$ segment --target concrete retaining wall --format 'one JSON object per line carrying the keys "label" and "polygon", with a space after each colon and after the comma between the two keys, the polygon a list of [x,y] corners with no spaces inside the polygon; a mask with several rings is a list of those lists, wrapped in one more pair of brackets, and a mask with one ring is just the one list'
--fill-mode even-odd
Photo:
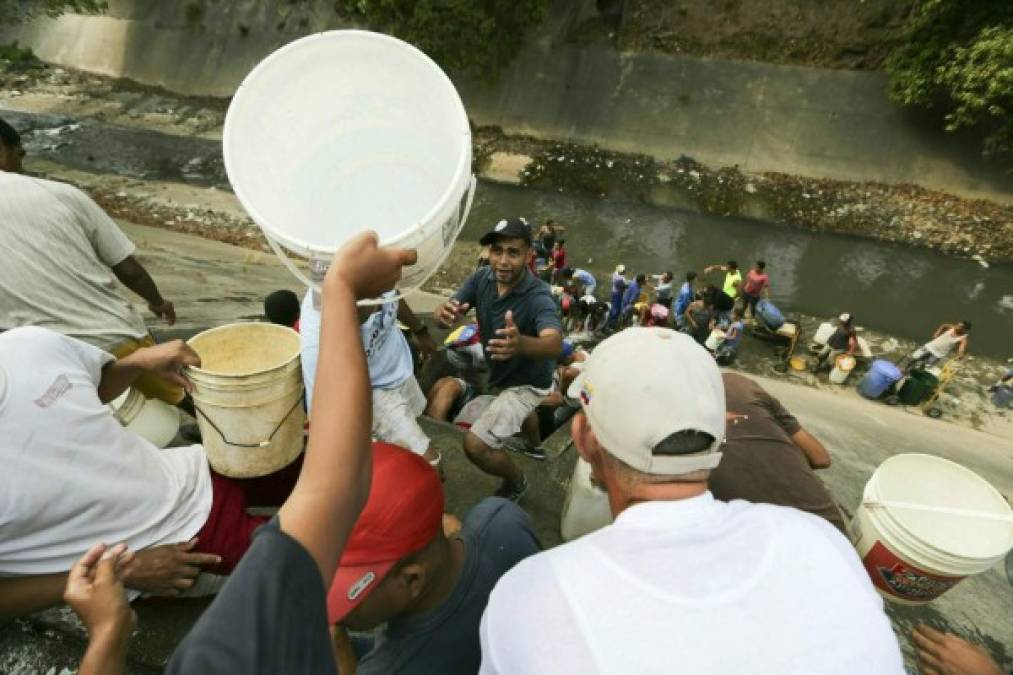
{"label": "concrete retaining wall", "polygon": [[[605,46],[565,44],[561,39],[567,12],[561,9],[495,85],[456,78],[473,122],[536,137],[597,144],[615,150],[648,154],[666,159],[684,154],[710,165],[738,165],[746,171],[777,171],[806,176],[916,184],[961,195],[1013,203],[1013,177],[981,160],[975,138],[941,133],[938,122],[903,112],[886,99],[884,74],[699,59],[659,54],[621,54]],[[206,3],[119,0],[102,18],[66,15],[57,20],[44,19],[0,35],[0,40],[19,39],[47,61],[197,95],[228,96],[259,58],[300,35],[339,26],[331,3],[313,0],[276,9],[256,0]],[[204,7],[199,17],[188,5]]]}

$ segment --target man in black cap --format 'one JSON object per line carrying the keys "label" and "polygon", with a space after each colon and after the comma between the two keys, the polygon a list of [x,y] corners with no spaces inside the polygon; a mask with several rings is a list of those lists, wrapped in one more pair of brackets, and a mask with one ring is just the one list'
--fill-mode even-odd
{"label": "man in black cap", "polygon": [[[489,365],[489,384],[497,398],[473,425],[464,439],[464,449],[470,460],[485,472],[503,478],[503,483],[497,495],[517,501],[527,489],[526,477],[504,449],[506,442],[520,430],[525,419],[551,390],[554,362],[562,352],[562,326],[548,285],[534,277],[528,269],[528,261],[532,253],[532,232],[524,218],[500,220],[479,242],[489,248],[489,265],[481,268],[471,275],[449,301],[437,308],[435,318],[440,325],[450,328],[471,308],[475,308],[482,342]],[[545,459],[536,438],[529,438],[526,453],[535,458]]]}

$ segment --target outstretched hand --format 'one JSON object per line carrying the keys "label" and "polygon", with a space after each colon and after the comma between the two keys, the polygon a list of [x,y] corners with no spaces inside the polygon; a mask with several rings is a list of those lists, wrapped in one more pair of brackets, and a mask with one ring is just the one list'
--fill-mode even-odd
{"label": "outstretched hand", "polygon": [[469,303],[462,303],[457,300],[452,298],[443,304],[437,309],[435,317],[438,324],[444,328],[450,328],[462,317],[467,313],[470,308]]}
{"label": "outstretched hand", "polygon": [[954,635],[941,632],[921,624],[911,633],[916,648],[920,672],[924,675],[1001,675],[1001,669],[983,648]]}
{"label": "outstretched hand", "polygon": [[487,349],[492,360],[503,361],[508,360],[518,354],[520,349],[520,335],[519,330],[513,319],[512,311],[508,310],[505,315],[505,327],[496,330],[497,337],[489,340]]}
{"label": "outstretched hand", "polygon": [[349,290],[357,300],[376,298],[393,288],[401,278],[402,267],[415,264],[417,260],[416,250],[378,246],[378,237],[375,231],[368,231],[360,234],[343,245],[337,252],[324,280],[324,290],[342,288]]}

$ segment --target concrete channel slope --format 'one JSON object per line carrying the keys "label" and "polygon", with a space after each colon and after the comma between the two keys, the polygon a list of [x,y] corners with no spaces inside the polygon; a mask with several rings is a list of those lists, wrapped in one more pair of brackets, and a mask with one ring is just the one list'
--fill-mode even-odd
{"label": "concrete channel slope", "polygon": [[[854,512],[870,474],[886,457],[905,452],[923,452],[954,460],[984,476],[1009,499],[1013,492],[1013,441],[866,401],[849,391],[832,392],[759,377],[759,381],[797,415],[804,426],[825,442],[833,457],[833,466],[820,474],[848,515]],[[124,230],[139,246],[138,254],[158,282],[165,296],[175,301],[179,323],[173,330],[154,321],[150,326],[161,335],[188,335],[204,327],[259,318],[263,295],[279,288],[302,289],[274,257],[184,234],[123,223]],[[966,580],[931,605],[918,608],[888,607],[910,666],[911,662],[910,629],[923,621],[983,641],[1004,668],[1010,667],[1013,653],[1013,592],[1003,570],[999,567]],[[83,631],[70,611],[65,608],[48,611],[23,620],[0,622],[0,672],[25,674],[60,672],[74,667],[84,648]],[[575,456],[565,428],[548,439],[551,460],[544,464],[519,456],[533,486],[523,502],[545,547],[558,544],[560,515]],[[141,626],[132,643],[130,673],[156,673],[206,604],[202,601],[150,601],[137,603]],[[447,424],[425,422],[425,428],[446,457],[448,509],[462,518],[470,506],[493,492],[497,483],[471,466],[460,450],[461,431]],[[420,313],[431,311],[440,298],[427,293],[408,299]],[[813,599],[818,602],[820,589],[813,588]]]}
{"label": "concrete channel slope", "polygon": [[[845,180],[911,183],[964,196],[988,198],[1005,203],[1013,202],[1013,177],[981,159],[977,138],[943,133],[939,121],[903,111],[886,98],[886,74],[704,59],[657,53],[622,53],[607,44],[574,44],[568,32],[594,8],[586,2],[555,2],[551,18],[534,32],[515,60],[493,84],[455,76],[470,117],[476,124],[501,126],[504,131],[548,139],[600,145],[612,150],[643,153],[667,160],[687,155],[707,164]],[[104,16],[66,15],[0,31],[0,42],[17,39],[47,61],[100,74],[122,77],[189,95],[230,96],[254,64],[281,45],[307,34],[339,27],[332,3],[316,0],[298,6],[299,20],[284,20],[264,3],[242,0],[207,4],[201,17],[187,16],[181,4],[144,0],[115,1]]]}

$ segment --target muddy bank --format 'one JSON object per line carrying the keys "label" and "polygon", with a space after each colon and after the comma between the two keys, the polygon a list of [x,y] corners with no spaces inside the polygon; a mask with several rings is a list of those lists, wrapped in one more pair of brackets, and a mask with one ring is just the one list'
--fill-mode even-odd
{"label": "muddy bank", "polygon": [[517,176],[517,183],[550,189],[587,192],[603,198],[614,197],[726,216],[740,216],[805,228],[812,231],[854,235],[937,250],[947,254],[993,262],[1013,262],[1013,208],[985,200],[970,200],[912,185],[895,185],[816,179],[777,173],[747,174],[734,167],[712,168],[684,156],[664,163],[645,155],[622,154],[593,147],[543,141],[528,137],[505,136],[495,128],[481,128],[475,134],[476,162],[479,171],[490,171],[503,156],[519,155],[529,159]]}
{"label": "muddy bank", "polygon": [[[663,162],[647,156],[619,153],[590,147],[501,134],[497,128],[485,127],[474,130],[475,170],[494,179],[557,190],[585,192],[603,197],[618,197],[666,206],[676,206],[719,215],[736,215],[777,222],[816,231],[847,234],[923,247],[962,257],[995,262],[1013,262],[1013,207],[984,200],[970,200],[912,185],[894,185],[807,178],[779,173],[747,174],[734,167],[707,167],[686,156]],[[224,99],[187,97],[125,81],[51,66],[27,57],[21,62],[0,60],[0,105],[31,112],[58,113],[91,118],[116,125],[147,129],[175,135],[219,139],[228,102]]]}

